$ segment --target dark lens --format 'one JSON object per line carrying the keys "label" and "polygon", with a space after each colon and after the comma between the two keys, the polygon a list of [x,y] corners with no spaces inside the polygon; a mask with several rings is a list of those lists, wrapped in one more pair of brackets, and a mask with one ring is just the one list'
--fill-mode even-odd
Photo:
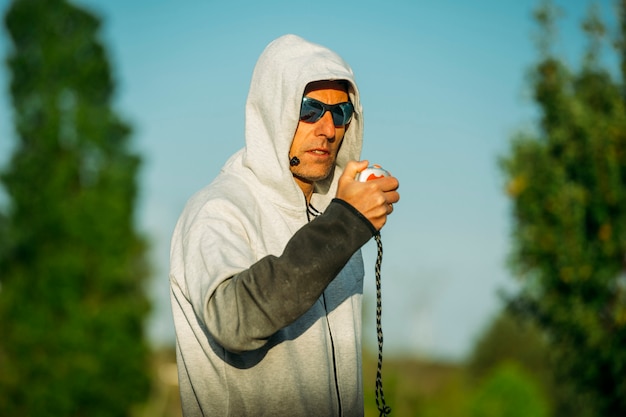
{"label": "dark lens", "polygon": [[319,102],[309,99],[305,98],[302,103],[300,115],[300,120],[303,121],[313,123],[320,119],[324,112],[324,109]]}
{"label": "dark lens", "polygon": [[344,126],[349,123],[352,117],[354,109],[352,103],[348,102],[332,105],[328,105],[314,99],[308,97],[304,97],[302,102],[300,116],[300,120],[305,122],[314,123],[318,121],[322,117],[327,110],[331,112],[332,117],[335,127],[339,127]]}
{"label": "dark lens", "polygon": [[331,111],[334,125],[337,127],[339,127],[343,125],[344,115],[344,113],[340,106],[334,106]]}
{"label": "dark lens", "polygon": [[349,102],[341,103],[333,106],[332,111],[333,121],[336,127],[344,126],[348,124],[351,119],[353,112],[353,105]]}

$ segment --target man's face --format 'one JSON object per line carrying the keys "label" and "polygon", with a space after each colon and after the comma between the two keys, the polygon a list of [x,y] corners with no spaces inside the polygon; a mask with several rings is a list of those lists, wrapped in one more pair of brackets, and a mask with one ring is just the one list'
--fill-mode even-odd
{"label": "man's face", "polygon": [[[331,114],[328,110],[319,120],[313,123],[299,121],[290,149],[289,158],[298,157],[300,164],[290,167],[295,179],[300,185],[309,184],[325,179],[330,174],[335,163],[338,151],[346,130],[348,126],[335,127]],[[330,105],[349,101],[349,97],[344,84],[337,81],[321,81],[309,84],[304,95]]]}

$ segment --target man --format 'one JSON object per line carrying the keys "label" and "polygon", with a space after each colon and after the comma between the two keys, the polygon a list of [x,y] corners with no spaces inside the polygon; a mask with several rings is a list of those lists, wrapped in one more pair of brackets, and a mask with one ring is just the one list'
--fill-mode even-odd
{"label": "man", "polygon": [[262,54],[255,68],[246,106],[245,147],[230,158],[216,179],[190,199],[178,222],[172,240],[170,283],[177,338],[177,357],[181,398],[185,416],[363,416],[361,356],[361,304],[364,268],[359,248],[381,229],[399,198],[397,179],[391,177],[358,183],[354,177],[369,164],[359,160],[362,142],[363,120],[358,90],[350,67],[335,53],[291,34],[273,41]]}

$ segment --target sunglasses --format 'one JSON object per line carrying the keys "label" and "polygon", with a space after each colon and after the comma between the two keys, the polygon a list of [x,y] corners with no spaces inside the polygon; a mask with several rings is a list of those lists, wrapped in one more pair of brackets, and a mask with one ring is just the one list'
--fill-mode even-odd
{"label": "sunglasses", "polygon": [[321,119],[327,111],[330,111],[335,127],[341,127],[347,125],[351,120],[354,110],[352,103],[346,102],[330,105],[319,101],[309,97],[303,97],[300,113],[300,120],[309,123],[314,123]]}

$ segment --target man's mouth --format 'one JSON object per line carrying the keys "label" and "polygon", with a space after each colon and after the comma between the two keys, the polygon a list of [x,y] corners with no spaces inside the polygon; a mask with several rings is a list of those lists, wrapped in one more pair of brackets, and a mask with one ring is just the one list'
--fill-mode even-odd
{"label": "man's mouth", "polygon": [[313,149],[308,152],[318,155],[325,155],[329,154],[329,151],[321,149]]}

